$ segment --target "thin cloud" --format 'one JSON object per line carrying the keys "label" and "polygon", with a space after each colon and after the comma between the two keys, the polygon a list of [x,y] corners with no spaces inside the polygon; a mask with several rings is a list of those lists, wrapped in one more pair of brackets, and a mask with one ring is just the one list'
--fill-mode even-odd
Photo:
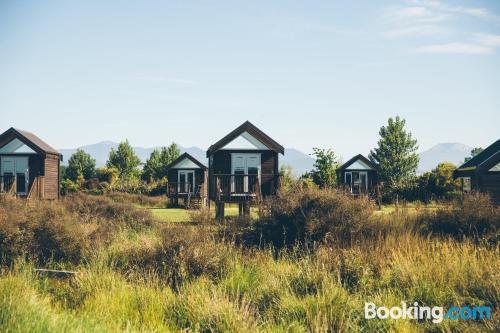
{"label": "thin cloud", "polygon": [[475,34],[478,39],[478,42],[484,45],[495,47],[496,47],[500,46],[500,35],[487,34],[481,33],[477,33]]}
{"label": "thin cloud", "polygon": [[200,82],[193,80],[167,77],[159,76],[140,76],[142,77],[137,77],[137,80],[143,81],[162,82],[175,84],[186,85],[196,85]]}
{"label": "thin cloud", "polygon": [[417,49],[417,52],[422,53],[427,53],[450,54],[458,54],[481,55],[490,54],[494,52],[493,48],[486,46],[468,43],[452,42],[453,43],[437,44],[424,46]]}
{"label": "thin cloud", "polygon": [[387,31],[383,34],[387,37],[399,37],[420,36],[426,36],[431,35],[444,34],[448,33],[448,29],[440,26],[434,25],[416,25],[414,26],[404,27]]}
{"label": "thin cloud", "polygon": [[486,19],[494,20],[500,22],[500,16],[496,15],[492,13],[487,9],[483,7],[475,7],[465,6],[451,5],[447,3],[442,1],[432,0],[414,0],[411,2],[415,5],[422,6],[426,8],[431,8],[443,12],[459,14],[467,15],[479,18]]}

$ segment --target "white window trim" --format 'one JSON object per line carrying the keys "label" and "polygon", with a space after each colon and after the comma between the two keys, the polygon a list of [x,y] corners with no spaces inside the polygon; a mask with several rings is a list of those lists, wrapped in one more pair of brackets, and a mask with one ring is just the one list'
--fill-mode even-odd
{"label": "white window trim", "polygon": [[[235,175],[235,169],[234,162],[235,158],[239,156],[252,157],[256,157],[260,161],[257,167],[258,171],[257,177],[258,176],[259,183],[261,183],[261,163],[262,165],[261,153],[231,153],[231,175]],[[248,192],[248,177],[245,178],[244,188],[245,192]],[[234,192],[235,185],[234,183],[234,179],[235,178],[231,177],[231,192]],[[248,166],[245,158],[245,166],[244,175],[248,175]]]}
{"label": "white window trim", "polygon": [[186,193],[188,192],[184,188],[182,192],[181,191],[181,186],[180,177],[181,173],[184,173],[185,175],[186,182],[184,183],[188,183],[188,175],[189,173],[193,173],[193,187],[191,190],[192,193],[194,193],[194,189],[196,185],[195,182],[196,182],[195,177],[195,171],[193,170],[178,170],[178,193]]}

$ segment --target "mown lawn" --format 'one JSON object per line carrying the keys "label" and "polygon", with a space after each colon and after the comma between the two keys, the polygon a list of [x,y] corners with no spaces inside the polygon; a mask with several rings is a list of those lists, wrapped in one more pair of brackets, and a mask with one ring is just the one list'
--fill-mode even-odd
{"label": "mown lawn", "polygon": [[[181,208],[162,208],[164,209],[156,208],[146,208],[156,217],[162,221],[171,223],[184,222],[191,222],[192,220],[191,213],[192,211]],[[238,206],[229,206],[229,205],[225,207],[225,217],[233,217],[238,216]],[[258,218],[258,208],[251,208],[251,218]],[[215,208],[211,208],[211,214],[215,217]]]}

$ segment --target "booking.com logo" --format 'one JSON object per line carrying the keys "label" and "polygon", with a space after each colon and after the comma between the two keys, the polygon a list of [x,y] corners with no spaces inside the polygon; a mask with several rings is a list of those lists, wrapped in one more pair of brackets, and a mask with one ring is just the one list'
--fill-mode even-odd
{"label": "booking.com logo", "polygon": [[375,319],[373,318],[385,319],[392,318],[390,319],[432,320],[433,323],[440,323],[445,319],[459,319],[468,320],[491,319],[491,310],[489,306],[451,306],[446,312],[443,307],[436,306],[432,307],[419,305],[417,301],[413,305],[409,306],[405,302],[401,302],[402,306],[395,306],[390,308],[382,306],[378,307],[372,302],[366,302],[364,309],[366,319]]}

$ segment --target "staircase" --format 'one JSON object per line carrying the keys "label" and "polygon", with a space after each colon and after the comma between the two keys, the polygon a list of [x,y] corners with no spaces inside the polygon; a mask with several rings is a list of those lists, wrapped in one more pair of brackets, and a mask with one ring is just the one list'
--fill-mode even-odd
{"label": "staircase", "polygon": [[205,199],[200,197],[191,197],[189,203],[189,209],[199,209],[203,207],[203,204]]}

